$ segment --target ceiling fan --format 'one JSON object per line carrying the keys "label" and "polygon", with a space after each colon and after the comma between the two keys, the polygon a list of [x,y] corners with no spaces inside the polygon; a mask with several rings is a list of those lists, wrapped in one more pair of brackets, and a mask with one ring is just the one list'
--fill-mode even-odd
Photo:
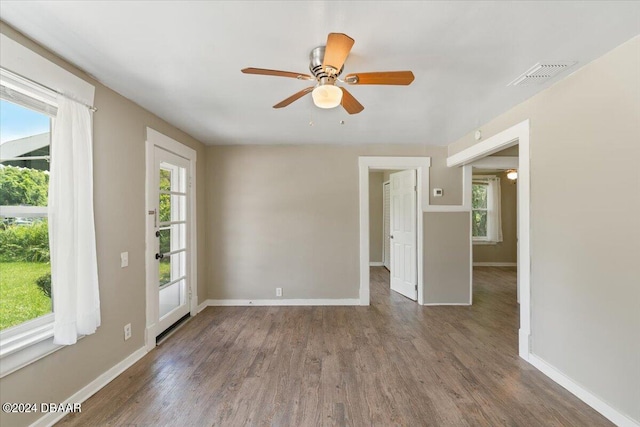
{"label": "ceiling fan", "polygon": [[313,49],[310,54],[310,63],[309,68],[313,76],[306,74],[285,71],[255,68],[247,68],[240,70],[244,73],[295,78],[301,80],[317,81],[316,85],[303,89],[272,107],[282,109],[310,92],[315,105],[321,108],[334,108],[340,105],[350,114],[360,113],[364,108],[351,94],[346,88],[336,85],[336,82],[345,83],[352,85],[409,85],[415,79],[412,71],[397,71],[354,73],[348,74],[342,79],[337,78],[342,74],[344,63],[355,41],[344,33],[329,33],[326,46],[320,46]]}

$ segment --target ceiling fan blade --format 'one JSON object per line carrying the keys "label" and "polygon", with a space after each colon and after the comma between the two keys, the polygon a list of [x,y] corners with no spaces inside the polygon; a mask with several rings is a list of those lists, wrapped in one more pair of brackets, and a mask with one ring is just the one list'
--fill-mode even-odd
{"label": "ceiling fan blade", "polygon": [[273,106],[273,108],[281,108],[285,107],[304,96],[305,95],[310,92],[313,91],[314,87],[313,86],[304,89],[287,98],[279,103]]}
{"label": "ceiling fan blade", "polygon": [[287,77],[299,79],[304,80],[315,80],[312,76],[305,74],[285,71],[256,68],[249,67],[241,70],[242,73],[248,74],[267,75],[274,76]]}
{"label": "ceiling fan blade", "polygon": [[324,55],[323,63],[322,65],[325,70],[327,66],[334,68],[338,72],[342,67],[354,43],[354,40],[348,36],[342,33],[329,33]]}
{"label": "ceiling fan blade", "polygon": [[412,83],[414,79],[414,74],[410,71],[390,71],[386,72],[351,73],[344,77],[344,81],[349,84],[355,84],[364,85],[368,84],[375,85],[408,85]]}
{"label": "ceiling fan blade", "polygon": [[356,114],[361,112],[365,108],[343,87],[341,87],[343,94],[341,103],[344,109],[350,114]]}

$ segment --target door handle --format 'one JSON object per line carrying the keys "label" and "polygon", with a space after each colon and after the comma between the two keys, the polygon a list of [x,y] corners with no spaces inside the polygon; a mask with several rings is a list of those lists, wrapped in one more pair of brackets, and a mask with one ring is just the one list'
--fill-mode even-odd
{"label": "door handle", "polygon": [[156,253],[155,256],[156,260],[159,260],[164,258],[164,254],[158,253]]}
{"label": "door handle", "polygon": [[395,237],[392,235],[390,235],[390,239],[393,239]]}

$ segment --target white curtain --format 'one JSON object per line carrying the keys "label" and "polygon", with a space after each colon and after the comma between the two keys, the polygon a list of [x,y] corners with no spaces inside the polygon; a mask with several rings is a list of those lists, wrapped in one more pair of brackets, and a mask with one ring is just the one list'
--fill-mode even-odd
{"label": "white curtain", "polygon": [[501,197],[500,178],[496,177],[488,178],[487,201],[487,236],[489,241],[494,242],[502,242],[503,240],[501,217]]}
{"label": "white curtain", "polygon": [[95,235],[93,201],[92,117],[88,107],[62,96],[58,96],[58,111],[54,125],[51,147],[50,179],[49,188],[49,233],[51,254],[52,296],[55,320],[54,325],[54,343],[61,345],[75,344],[79,335],[86,335],[94,333],[100,324],[100,312]]}

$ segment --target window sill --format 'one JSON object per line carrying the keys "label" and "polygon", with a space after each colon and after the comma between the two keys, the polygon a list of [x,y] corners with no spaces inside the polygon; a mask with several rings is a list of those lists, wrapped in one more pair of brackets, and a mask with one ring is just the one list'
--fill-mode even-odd
{"label": "window sill", "polygon": [[53,313],[26,323],[1,334],[0,357],[0,378],[4,377],[9,374],[48,355],[62,347],[53,343]]}
{"label": "window sill", "polygon": [[473,240],[473,245],[497,245],[498,242],[491,241],[485,240]]}

